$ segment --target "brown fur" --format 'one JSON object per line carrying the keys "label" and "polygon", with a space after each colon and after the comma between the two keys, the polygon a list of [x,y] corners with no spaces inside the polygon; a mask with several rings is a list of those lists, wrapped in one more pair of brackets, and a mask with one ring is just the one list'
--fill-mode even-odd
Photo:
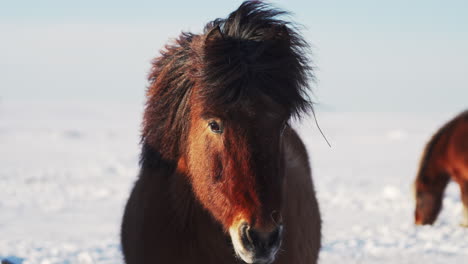
{"label": "brown fur", "polygon": [[[301,140],[287,122],[294,116],[298,117],[312,107],[306,93],[311,74],[306,55],[307,45],[289,23],[274,18],[284,13],[253,0],[243,4],[225,20],[218,19],[208,24],[202,35],[183,33],[174,45],[168,46],[153,63],[143,124],[141,170],[126,206],[122,224],[122,250],[127,264],[164,263],[243,263],[235,254],[233,234],[242,234],[242,224],[248,225],[251,236],[260,242],[251,247],[255,249],[253,261],[270,262],[282,237],[282,246],[273,263],[280,264],[316,263],[321,241],[321,222],[306,150]],[[217,124],[218,128],[213,130],[211,123]]]}
{"label": "brown fur", "polygon": [[[418,174],[415,183],[416,200],[415,219],[415,223],[419,225],[424,224],[433,224],[437,217],[442,207],[443,192],[450,179],[458,183],[460,187],[464,210],[468,209],[468,111],[465,111],[446,124],[436,132],[427,145],[423,154]],[[463,225],[466,225],[468,219],[464,219]]]}
{"label": "brown fur", "polygon": [[[145,177],[141,175],[135,186],[127,205],[125,220],[122,231],[122,235],[126,240],[123,244],[123,249],[126,259],[126,263],[189,263],[196,264],[223,263],[227,264],[242,263],[234,254],[229,238],[221,225],[203,208],[194,195],[183,173],[176,172],[168,177]],[[308,264],[317,262],[321,241],[321,224],[318,205],[310,172],[306,150],[301,140],[291,128],[287,130],[283,144],[285,149],[283,156],[286,161],[286,172],[288,176],[284,188],[286,193],[283,217],[285,228],[282,249],[278,254],[275,264]],[[157,171],[148,171],[143,173],[157,173]],[[172,184],[167,183],[171,176]]]}

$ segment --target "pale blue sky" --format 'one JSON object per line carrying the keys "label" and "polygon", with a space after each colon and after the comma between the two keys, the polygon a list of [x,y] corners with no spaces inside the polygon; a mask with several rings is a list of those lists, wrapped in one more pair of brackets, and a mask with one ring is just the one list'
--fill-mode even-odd
{"label": "pale blue sky", "polygon": [[[314,58],[318,82],[314,87],[316,100],[322,110],[359,111],[456,111],[468,107],[468,1],[459,0],[437,1],[326,1],[287,0],[270,2],[292,12],[294,20],[304,25],[303,35],[313,44]],[[49,0],[38,1],[0,0],[0,97],[2,101],[101,101],[142,103],[146,84],[145,77],[149,69],[149,62],[168,39],[176,37],[182,30],[200,31],[205,23],[217,17],[224,17],[243,1],[97,1],[83,0],[79,1]]]}

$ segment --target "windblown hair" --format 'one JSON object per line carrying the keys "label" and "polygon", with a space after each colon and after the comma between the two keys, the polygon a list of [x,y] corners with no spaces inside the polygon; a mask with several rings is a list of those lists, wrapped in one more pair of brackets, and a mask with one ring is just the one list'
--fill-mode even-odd
{"label": "windblown hair", "polygon": [[308,57],[309,46],[300,36],[292,23],[278,19],[288,13],[276,10],[259,1],[249,1],[244,3],[225,19],[217,19],[207,24],[202,34],[182,33],[174,44],[166,46],[159,57],[154,60],[152,70],[149,76],[150,85],[147,92],[148,97],[144,118],[142,139],[143,143],[166,154],[165,159],[174,160],[184,151],[179,143],[184,142],[187,132],[190,109],[187,103],[196,86],[197,94],[207,104],[225,111],[231,107],[247,104],[251,99],[261,95],[267,96],[286,109],[289,115],[298,117],[312,108],[312,104],[307,94],[309,82],[314,78]]}

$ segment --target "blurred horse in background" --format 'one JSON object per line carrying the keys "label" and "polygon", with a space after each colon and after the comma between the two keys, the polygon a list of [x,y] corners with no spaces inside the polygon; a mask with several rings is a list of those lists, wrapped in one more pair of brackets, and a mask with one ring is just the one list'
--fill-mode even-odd
{"label": "blurred horse in background", "polygon": [[450,179],[458,183],[461,191],[461,198],[463,205],[463,216],[462,225],[468,228],[468,109],[457,116],[442,127],[435,133],[427,144],[423,153],[418,174],[414,184],[416,200],[415,217],[415,224],[420,225],[433,224],[437,217],[442,207],[443,193]]}

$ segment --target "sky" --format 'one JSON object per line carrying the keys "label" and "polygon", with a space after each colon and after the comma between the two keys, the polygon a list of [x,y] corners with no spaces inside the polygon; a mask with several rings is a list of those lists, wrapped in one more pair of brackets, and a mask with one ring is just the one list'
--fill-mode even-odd
{"label": "sky", "polygon": [[[317,82],[313,84],[313,97],[318,109],[324,111],[408,111],[425,112],[460,111],[468,107],[468,7],[468,1],[446,0],[381,1],[361,0],[353,1],[279,0],[269,2],[292,13],[292,20],[302,25],[302,33],[313,47],[313,59]],[[93,1],[89,0],[73,1],[62,0],[22,1],[0,0],[0,102],[28,101],[41,103],[58,102],[117,102],[142,104],[147,83],[146,79],[152,58],[157,57],[164,44],[178,36],[181,31],[200,32],[205,23],[218,17],[225,17],[243,1]]]}

